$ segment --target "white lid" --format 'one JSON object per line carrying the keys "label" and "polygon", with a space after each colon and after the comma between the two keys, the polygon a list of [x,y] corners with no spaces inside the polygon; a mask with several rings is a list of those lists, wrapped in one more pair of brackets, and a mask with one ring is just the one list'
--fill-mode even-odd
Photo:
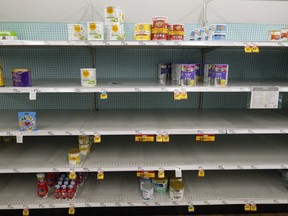
{"label": "white lid", "polygon": [[43,173],[39,173],[36,175],[38,179],[43,179],[45,176],[45,174]]}

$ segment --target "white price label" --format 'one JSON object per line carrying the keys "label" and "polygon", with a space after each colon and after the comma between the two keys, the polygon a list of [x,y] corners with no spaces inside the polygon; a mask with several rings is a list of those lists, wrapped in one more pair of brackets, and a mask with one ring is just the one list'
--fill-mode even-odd
{"label": "white price label", "polygon": [[34,91],[30,91],[29,95],[29,99],[32,100],[36,100],[36,90],[32,90]]}
{"label": "white price label", "polygon": [[181,168],[175,168],[175,177],[178,178],[182,178],[182,172]]}
{"label": "white price label", "polygon": [[264,87],[255,86],[251,87],[251,92],[250,109],[278,109],[279,99],[279,87],[275,86],[268,86]]}
{"label": "white price label", "polygon": [[23,135],[17,135],[16,140],[17,143],[23,143]]}

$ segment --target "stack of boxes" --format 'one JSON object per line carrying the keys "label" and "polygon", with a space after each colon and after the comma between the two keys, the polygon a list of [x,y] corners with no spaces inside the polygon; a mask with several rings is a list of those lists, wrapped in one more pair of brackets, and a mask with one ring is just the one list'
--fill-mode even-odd
{"label": "stack of boxes", "polygon": [[190,35],[190,40],[195,41],[217,41],[226,40],[227,25],[225,24],[214,24],[207,26],[193,30]]}

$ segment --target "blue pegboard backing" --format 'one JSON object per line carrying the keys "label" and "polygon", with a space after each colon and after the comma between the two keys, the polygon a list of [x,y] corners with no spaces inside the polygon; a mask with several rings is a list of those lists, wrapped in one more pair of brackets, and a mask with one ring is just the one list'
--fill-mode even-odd
{"label": "blue pegboard backing", "polygon": [[[109,98],[106,100],[102,100],[98,99],[96,105],[98,109],[156,109],[180,108],[199,108],[199,93],[188,93],[188,100],[175,101],[173,93],[169,93],[124,93],[126,94],[120,93],[109,93]],[[99,94],[98,97],[99,99]]]}
{"label": "blue pegboard backing", "polygon": [[12,68],[30,68],[32,72],[32,78],[80,78],[80,68],[92,67],[92,56],[88,49],[89,48],[68,48],[62,47],[60,48],[32,49],[28,48],[22,49],[13,49],[15,48],[7,49],[0,49],[0,64],[3,64],[4,72],[5,77],[11,77],[11,72]]}
{"label": "blue pegboard backing", "polygon": [[247,103],[248,97],[247,99],[248,93],[203,93],[203,109],[216,108],[240,108],[244,109],[247,108]]}
{"label": "blue pegboard backing", "polygon": [[218,63],[229,64],[229,79],[255,79],[259,78],[266,79],[275,79],[288,78],[288,60],[287,62],[288,50],[286,49],[280,50],[276,50],[260,49],[260,54],[250,54],[244,53],[244,49],[217,49],[209,51],[206,55],[206,63]]}
{"label": "blue pegboard backing", "polygon": [[37,94],[37,100],[29,100],[29,95],[24,93],[22,94],[0,94],[0,107],[2,110],[9,109],[7,110],[14,109],[21,109],[25,110],[42,109],[46,110],[49,109],[94,109],[94,93],[83,93],[79,94],[67,93],[55,93]]}
{"label": "blue pegboard backing", "polygon": [[158,74],[158,63],[196,63],[201,61],[201,55],[200,50],[196,49],[147,49],[141,48],[137,49],[133,48],[121,49],[117,49],[98,48],[96,51],[96,59],[97,77],[100,78],[151,78],[157,78]]}
{"label": "blue pegboard backing", "polygon": [[271,30],[280,30],[283,28],[287,28],[288,26],[288,25],[283,25],[263,24],[227,24],[227,40],[238,41],[268,41],[268,32]]}

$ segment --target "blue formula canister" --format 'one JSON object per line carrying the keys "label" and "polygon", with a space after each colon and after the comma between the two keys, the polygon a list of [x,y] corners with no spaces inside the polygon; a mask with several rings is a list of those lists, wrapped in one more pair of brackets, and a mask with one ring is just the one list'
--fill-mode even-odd
{"label": "blue formula canister", "polygon": [[13,86],[16,87],[27,87],[32,86],[32,83],[31,70],[26,68],[17,68],[12,70],[12,78]]}

